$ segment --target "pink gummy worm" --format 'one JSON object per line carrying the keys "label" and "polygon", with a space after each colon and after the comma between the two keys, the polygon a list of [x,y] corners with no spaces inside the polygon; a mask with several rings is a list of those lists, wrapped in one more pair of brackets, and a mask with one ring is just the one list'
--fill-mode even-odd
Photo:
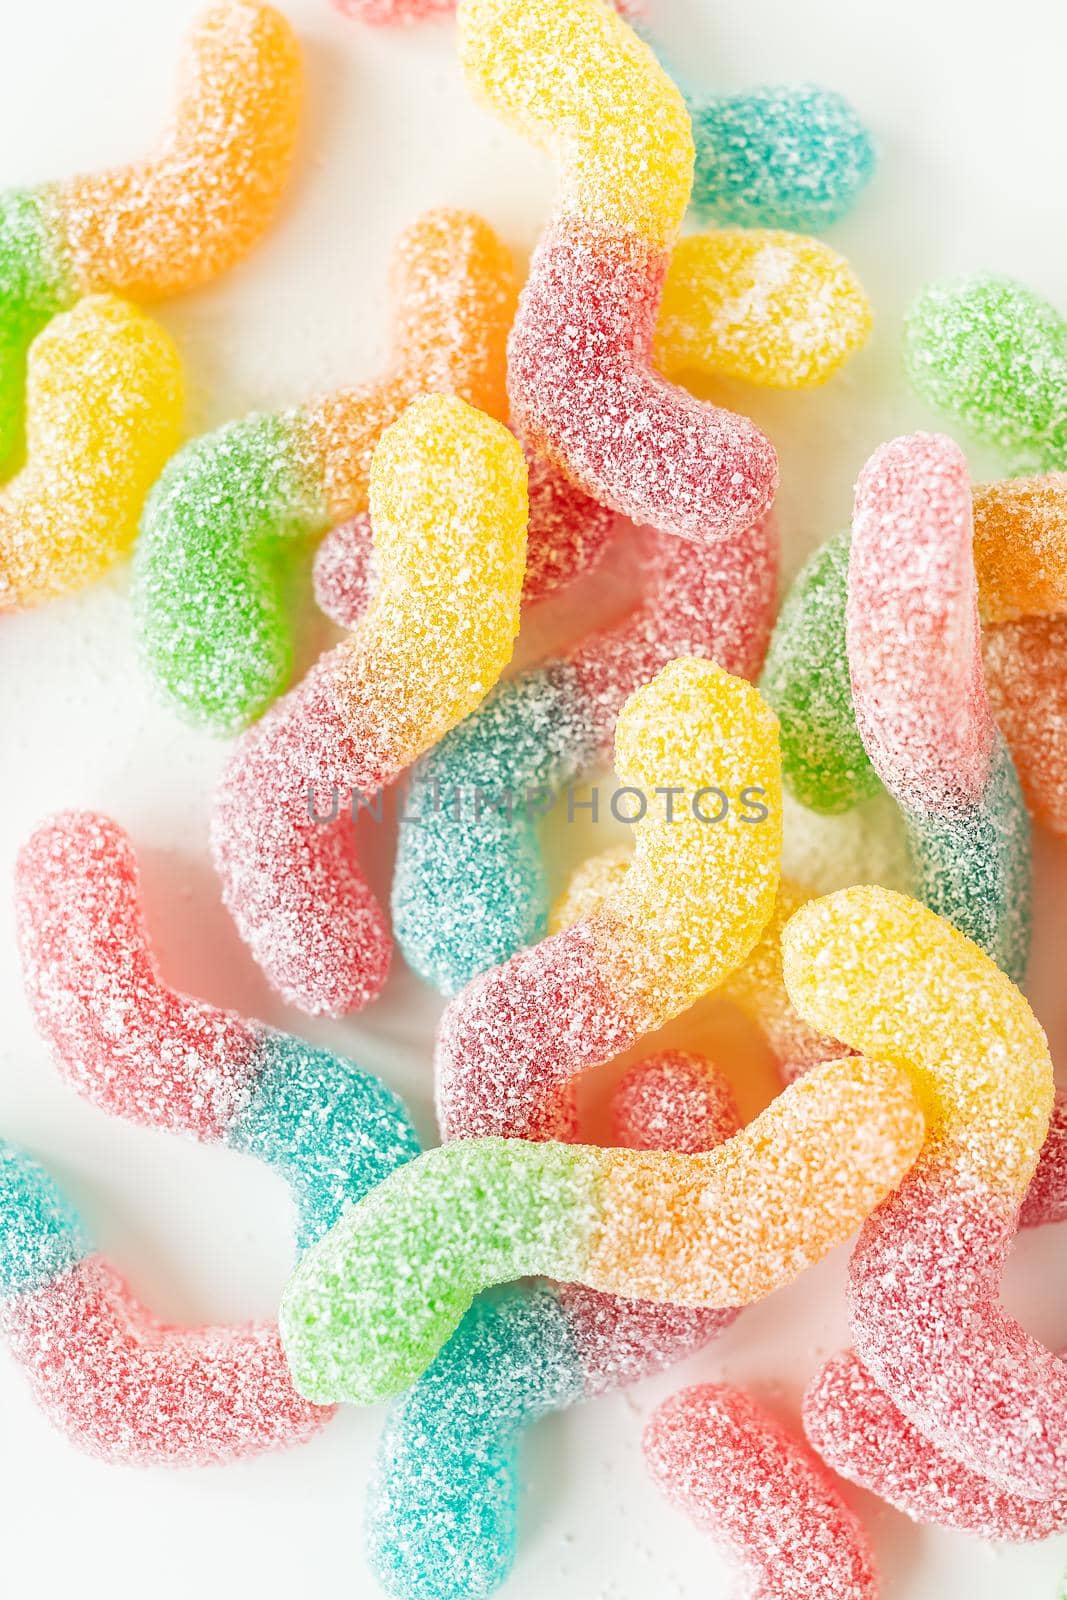
{"label": "pink gummy worm", "polygon": [[960,449],[947,436],[920,434],[896,439],[877,450],[864,467],[857,485],[849,569],[847,616],[848,652],[857,722],[871,761],[891,792],[905,804],[929,814],[980,802],[995,750],[996,732],[984,685],[973,551],[972,496],[966,460]]}
{"label": "pink gummy worm", "polygon": [[653,1479],[679,1509],[728,1547],[753,1578],[752,1600],[877,1600],[878,1584],[872,1553],[858,1519],[845,1504],[829,1473],[808,1447],[741,1390],[710,1384],[687,1389],[657,1408],[644,1434],[645,1459]]}
{"label": "pink gummy worm", "polygon": [[633,234],[559,216],[549,226],[535,254],[509,343],[509,393],[514,424],[529,447],[558,464],[585,492],[640,524],[692,539],[721,540],[744,532],[769,508],[777,488],[777,458],[769,441],[750,420],[702,401],[664,379],[651,366],[652,340],[668,259],[665,251]]}
{"label": "pink gummy worm", "polygon": [[20,851],[16,868],[16,916],[26,991],[38,1028],[50,1044],[62,1070],[76,1090],[108,1112],[146,1125],[190,1133],[207,1142],[221,1139],[243,1106],[257,1070],[256,1053],[263,1030],[215,1007],[177,992],[163,982],[145,925],[136,860],[128,838],[112,819],[93,813],[64,813],[39,826]]}
{"label": "pink gummy worm", "polygon": [[178,1329],[164,1325],[139,1303],[115,1267],[93,1254],[44,1287],[5,1302],[0,1309],[0,1329],[26,1373],[40,1407],[76,1444],[98,1456],[132,1463],[181,1466],[211,1464],[305,1441],[329,1419],[333,1410],[311,1404],[296,1393],[274,1324]]}

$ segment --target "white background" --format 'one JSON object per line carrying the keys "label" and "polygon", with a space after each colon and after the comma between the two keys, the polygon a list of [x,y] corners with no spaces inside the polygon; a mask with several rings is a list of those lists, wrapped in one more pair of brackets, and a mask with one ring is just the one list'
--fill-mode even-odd
{"label": "white background", "polygon": [[[74,600],[0,623],[0,1017],[0,1129],[45,1157],[80,1202],[100,1241],[157,1311],[178,1321],[271,1315],[290,1259],[287,1199],[273,1176],[241,1158],[113,1123],[64,1089],[29,1023],[14,956],[9,903],[10,865],[21,837],[48,811],[73,804],[105,807],[130,830],[144,857],[150,915],[169,978],[193,992],[339,1046],[410,1094],[430,1135],[428,1054],[437,1001],[399,967],[384,997],[358,1024],[310,1025],[274,1004],[220,909],[205,846],[209,793],[225,751],[155,707],[136,667],[123,575]],[[868,451],[890,434],[931,421],[898,378],[899,314],[918,286],[930,276],[983,267],[1017,274],[1067,309],[1062,72],[1067,14],[1047,0],[1017,0],[1006,10],[952,0],[660,1],[663,34],[710,89],[807,77],[846,90],[878,132],[882,168],[855,215],[833,234],[865,279],[879,316],[876,338],[842,382],[808,398],[733,396],[772,430],[783,460],[782,518],[789,566],[849,515],[852,480]],[[384,344],[382,279],[391,238],[423,206],[448,202],[479,207],[521,252],[534,240],[552,188],[546,164],[466,103],[447,25],[394,36],[368,34],[318,0],[284,0],[305,44],[310,96],[297,178],[281,224],[250,262],[212,291],[158,309],[187,362],[191,432],[374,371]],[[358,1552],[361,1498],[380,1415],[349,1412],[303,1450],[206,1473],[129,1471],[83,1459],[36,1414],[19,1374],[0,1355],[0,1568],[12,1593],[136,1593],[375,1594]],[[643,1416],[681,1383],[718,1376],[746,1382],[790,1419],[816,1362],[844,1342],[843,1251],[792,1289],[747,1313],[715,1348],[667,1377],[539,1426],[524,1452],[523,1543],[507,1600],[715,1600],[730,1590],[730,1568],[645,1482],[638,1444]],[[0,185],[38,181],[148,150],[169,102],[173,60],[196,0],[55,0],[33,6],[4,0],[0,30]],[[857,1495],[883,1564],[885,1600],[1053,1598],[1067,1540],[1014,1552],[923,1529]],[[1039,839],[1038,953],[1030,992],[1061,1053],[1067,1031],[1058,959],[1066,931],[1064,850]],[[1051,1343],[1067,1338],[1060,1240],[1054,1232],[1021,1241],[1009,1271],[1008,1304]],[[710,1008],[671,1031],[675,1040],[718,1050],[751,1111],[770,1090],[765,1063],[737,1022]]]}

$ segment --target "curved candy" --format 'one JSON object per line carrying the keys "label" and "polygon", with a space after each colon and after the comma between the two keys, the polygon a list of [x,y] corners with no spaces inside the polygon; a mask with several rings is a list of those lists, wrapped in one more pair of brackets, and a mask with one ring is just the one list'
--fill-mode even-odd
{"label": "curved candy", "polygon": [[510,255],[485,222],[468,212],[436,211],[424,215],[400,237],[392,259],[393,350],[385,375],[371,384],[340,389],[285,412],[252,415],[192,442],[171,462],[148,503],[137,555],[136,603],[147,667],[165,695],[181,712],[222,732],[234,731],[261,713],[286,684],[291,670],[292,648],[278,565],[288,545],[366,508],[373,453],[384,430],[420,395],[436,390],[455,393],[492,415],[505,415],[505,340],[514,310],[516,287]]}
{"label": "curved candy", "polygon": [[169,336],[142,312],[109,295],[94,295],[53,320],[34,341],[29,352],[27,384],[27,461],[0,494],[0,610],[29,606],[81,588],[98,578],[128,550],[135,538],[142,503],[158,473],[179,442],[183,409],[183,386],[179,355]]}
{"label": "curved candy", "polygon": [[974,488],[974,558],[983,624],[993,624],[1015,619],[1054,616],[1067,612],[1067,471],[1031,478],[1017,478]]}
{"label": "curved candy", "polygon": [[709,1383],[682,1391],[657,1408],[646,1427],[642,1446],[651,1477],[678,1509],[728,1547],[752,1582],[744,1590],[755,1600],[877,1600],[879,1588],[873,1554],[859,1519],[846,1505],[830,1474],[804,1444],[742,1390]]}
{"label": "curved candy", "polygon": [[[626,698],[678,654],[709,654],[728,672],[746,677],[758,670],[777,597],[777,532],[769,517],[736,541],[711,549],[665,536],[646,536],[642,549],[644,597],[622,621],[592,634],[567,654],[503,683],[477,712],[427,756],[415,775],[412,799],[400,824],[392,903],[395,934],[408,963],[444,993],[455,993],[469,981],[544,935],[549,895],[538,833],[538,821],[591,766],[610,757],[617,716]],[[618,807],[629,816],[632,801]]]}
{"label": "curved candy", "polygon": [[1067,1530],[1067,1496],[1061,1494],[1040,1501],[1005,1492],[930,1442],[897,1408],[852,1352],[844,1352],[826,1364],[811,1382],[804,1397],[804,1427],[810,1442],[835,1472],[891,1504],[920,1523],[950,1528],[993,1541],[1030,1542]]}
{"label": "curved candy", "polygon": [[908,1419],[940,1448],[1010,1493],[1041,1499],[1067,1490],[1067,1368],[1005,1315],[998,1301],[1001,1271],[1048,1128],[1053,1095],[1051,1064],[1044,1035],[1023,996],[986,954],[926,908],[884,889],[853,888],[801,907],[783,933],[784,972],[792,1002],[811,1025],[910,1073],[927,1117],[928,1134],[922,1157],[896,1194],[869,1220],[853,1253],[850,1276],[852,1333],[861,1361]]}
{"label": "curved candy", "polygon": [[[541,1285],[487,1296],[477,1301],[439,1356],[388,1416],[364,1517],[370,1565],[385,1590],[405,1600],[469,1600],[492,1594],[511,1570],[518,1538],[518,1444],[523,1430],[542,1415],[637,1380],[704,1345],[734,1321],[734,1311],[694,1310],[618,1299],[574,1286]],[[613,1102],[618,1142],[629,1147],[698,1151],[712,1148],[738,1130],[739,1117],[727,1081],[700,1058],[672,1052],[634,1064],[621,1082]]]}
{"label": "curved candy", "polygon": [[1067,618],[1038,616],[989,627],[983,639],[983,655],[987,688],[993,712],[1015,760],[1026,801],[1034,817],[1058,834],[1067,834],[1067,718],[1064,706],[1064,686],[1067,681]]}
{"label": "curved candy", "polygon": [[[111,819],[91,813],[66,813],[42,825],[20,850],[16,875],[17,921],[28,999],[61,1070],[78,1091],[110,1113],[244,1152],[270,1164],[290,1185],[297,1212],[297,1249],[304,1249],[327,1231],[343,1208],[419,1151],[404,1105],[381,1082],[338,1057],[172,990],[161,977],[146,927],[137,865],[129,840]],[[273,1326],[187,1330],[165,1327],[137,1302],[116,1270],[91,1250],[75,1218],[45,1175],[24,1157],[4,1146],[5,1233],[0,1263],[6,1296],[0,1321],[43,1406],[80,1444],[111,1457],[178,1463],[227,1459],[259,1449],[299,1442],[326,1419],[294,1394]]]}
{"label": "curved candy", "polygon": [[519,444],[505,428],[457,399],[438,395],[418,400],[383,435],[373,458],[371,496],[380,584],[366,620],[349,641],[332,651],[239,742],[221,783],[212,823],[212,852],[234,922],[270,982],[289,1001],[309,1011],[338,1015],[365,1004],[379,992],[392,950],[383,914],[360,873],[353,837],[353,818],[361,803],[373,809],[377,793],[482,700],[509,660],[518,625],[527,515],[526,470]]}
{"label": "curved candy", "polygon": [[773,447],[750,421],[694,399],[656,374],[650,364],[655,319],[668,262],[689,197],[694,147],[682,98],[633,31],[601,0],[532,0],[520,8],[505,0],[462,0],[459,11],[461,59],[470,87],[518,132],[556,152],[562,168],[560,202],[534,258],[509,345],[509,392],[519,433],[589,494],[638,522],[690,538],[712,541],[739,534],[767,511],[778,483]]}
{"label": "curved candy", "polygon": [[480,1289],[530,1274],[544,1274],[615,1294],[693,1306],[743,1306],[785,1284],[843,1239],[900,1180],[922,1143],[922,1120],[900,1072],[854,1057],[820,1066],[788,1087],[752,1125],[709,1155],[604,1150],[517,1139],[460,1140],[420,1157],[353,1208],[300,1261],[284,1293],[279,1323],[295,1383],[308,1398],[367,1402],[396,1393],[424,1371]]}
{"label": "curved candy", "polygon": [[655,360],[669,378],[690,370],[773,387],[800,389],[824,384],[868,341],[872,323],[871,306],[849,262],[818,239],[783,231],[731,228],[683,237],[674,248],[664,286],[654,349]]}
{"label": "curved candy", "polygon": [[439,1028],[435,1062],[438,1114],[443,1137],[501,1134],[523,1137],[555,1130],[573,1079],[589,1067],[605,1062],[715,988],[746,958],[770,916],[776,894],[781,834],[779,765],[775,722],[752,687],[704,659],[677,658],[623,706],[615,731],[616,769],[624,792],[643,807],[631,868],[604,906],[593,915],[475,979],[447,1008]]}
{"label": "curved candy", "polygon": [[203,13],[189,38],[182,66],[175,122],[161,151],[154,159],[94,175],[0,194],[0,467],[16,443],[21,404],[23,358],[31,340],[51,317],[93,291],[110,291],[140,299],[164,298],[202,285],[222,273],[250,250],[275,214],[292,161],[302,95],[302,71],[297,40],[283,15],[257,0],[225,0]]}
{"label": "curved candy", "polygon": [[917,434],[888,443],[873,454],[858,480],[848,580],[847,643],[857,726],[872,764],[906,815],[915,859],[918,897],[980,945],[1018,982],[1024,976],[1029,945],[1031,877],[1029,819],[1008,750],[995,726],[984,686],[972,546],[971,493],[965,458],[959,448],[944,436]]}
{"label": "curved candy", "polygon": [[910,307],[905,328],[905,365],[914,388],[936,409],[954,415],[978,436],[1038,470],[1058,470],[1067,463],[1067,322],[1054,307],[1023,285],[1005,277],[977,276],[928,286]]}

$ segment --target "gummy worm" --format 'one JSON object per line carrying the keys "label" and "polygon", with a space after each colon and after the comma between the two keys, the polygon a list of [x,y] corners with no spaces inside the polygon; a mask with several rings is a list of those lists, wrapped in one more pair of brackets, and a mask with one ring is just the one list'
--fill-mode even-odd
{"label": "gummy worm", "polygon": [[964,454],[944,436],[916,434],[882,446],[866,464],[858,482],[848,574],[847,643],[857,727],[872,765],[904,811],[913,847],[917,896],[980,945],[1018,982],[1024,975],[1029,945],[1031,873],[1029,820],[1010,755],[994,723],[984,686],[974,564],[970,486]]}
{"label": "gummy worm", "polygon": [[1041,1499],[1067,1490],[1067,1441],[1062,1422],[1067,1396],[1067,1367],[1005,1315],[998,1301],[1003,1263],[1048,1129],[1054,1089],[1047,1042],[1024,997],[985,953],[926,908],[882,888],[852,888],[802,907],[783,931],[784,978],[795,1007],[814,1028],[910,1072],[929,1128],[922,1156],[899,1190],[868,1221],[854,1250],[850,1272],[851,1329],[858,1357],[904,1415],[941,1449],[1009,1493]]}
{"label": "gummy worm", "polygon": [[603,0],[531,0],[520,8],[505,0],[462,0],[459,11],[461,61],[471,88],[517,131],[554,151],[561,167],[561,199],[534,258],[509,345],[509,389],[513,418],[522,437],[595,498],[637,522],[695,539],[713,541],[742,533],[767,510],[777,486],[777,463],[773,448],[752,422],[704,403],[666,382],[650,366],[656,315],[669,260],[689,197],[694,151],[684,102],[648,49]]}
{"label": "gummy worm", "polygon": [[[733,1323],[735,1311],[696,1310],[625,1300],[570,1284],[510,1289],[479,1299],[434,1362],[391,1412],[382,1437],[365,1512],[365,1534],[371,1568],[386,1591],[407,1600],[469,1600],[495,1592],[513,1564],[517,1538],[518,1492],[517,1447],[522,1431],[542,1415],[632,1382],[703,1346]],[[635,1064],[621,1080],[613,1100],[617,1142],[630,1148],[698,1151],[712,1148],[739,1128],[738,1114],[726,1079],[700,1057],[671,1052]]]}
{"label": "gummy worm", "polygon": [[829,1472],[807,1447],[742,1390],[709,1383],[682,1391],[660,1406],[652,1415],[643,1437],[645,1460],[654,1481],[677,1507],[728,1547],[752,1578],[751,1600],[878,1600],[878,1580],[873,1556],[859,1519],[846,1505]]}
{"label": "gummy worm", "polygon": [[102,575],[134,542],[142,502],[180,437],[184,397],[180,361],[170,337],[144,314],[110,295],[93,295],[57,317],[32,341],[27,364],[27,458],[23,467],[0,494],[0,610],[22,608],[81,588]]}
{"label": "gummy worm", "polygon": [[[18,931],[27,993],[38,1025],[71,1085],[109,1113],[246,1153],[271,1165],[288,1181],[297,1210],[297,1249],[304,1249],[324,1234],[349,1200],[357,1199],[420,1149],[406,1110],[382,1082],[336,1056],[172,990],[161,977],[146,927],[137,865],[129,840],[111,819],[92,813],[65,813],[40,826],[19,852],[16,877]],[[91,1248],[79,1219],[44,1172],[6,1144],[0,1148],[2,1328],[44,1408],[79,1444],[112,1458],[180,1464],[228,1460],[255,1450],[301,1442],[329,1416],[303,1403],[292,1388],[274,1326],[188,1330],[165,1327],[136,1300],[118,1272]]]}
{"label": "gummy worm", "polygon": [[297,40],[283,15],[256,0],[226,0],[203,13],[186,44],[174,123],[160,154],[153,160],[31,189],[12,190],[0,195],[0,466],[15,447],[21,410],[23,358],[32,339],[51,317],[89,292],[110,291],[137,299],[164,298],[200,286],[224,272],[257,242],[275,213],[291,165],[302,96],[302,71]]}
{"label": "gummy worm", "polygon": [[515,306],[516,285],[510,255],[486,223],[468,212],[435,211],[426,214],[400,236],[392,261],[393,332],[391,358],[383,378],[363,386],[343,388],[285,412],[250,415],[190,443],[170,464],[148,502],[137,552],[135,598],[147,667],[166,697],[184,714],[221,732],[235,731],[263,712],[289,680],[293,646],[280,583],[279,558],[286,546],[366,508],[373,452],[383,432],[417,396],[436,390],[458,394],[491,415],[505,416],[505,341]]}
{"label": "gummy worm", "polygon": [[358,868],[352,816],[481,701],[506,666],[517,633],[527,522],[526,467],[519,444],[506,428],[453,397],[436,395],[417,400],[383,435],[374,456],[370,493],[381,582],[365,622],[349,640],[323,656],[304,679],[240,740],[222,780],[212,821],[212,850],[227,906],[259,966],[282,997],[306,1010],[337,1015],[369,1003],[384,983],[392,949],[384,915]]}
{"label": "gummy worm", "polygon": [[549,890],[537,830],[538,819],[582,773],[611,754],[616,717],[627,696],[679,654],[708,653],[729,673],[750,677],[759,667],[773,616],[777,577],[777,534],[770,516],[737,540],[712,549],[666,536],[647,535],[642,546],[644,596],[623,620],[592,635],[570,652],[503,683],[471,718],[454,730],[424,760],[414,776],[412,797],[400,824],[392,903],[394,931],[408,963],[445,993],[455,993],[471,979],[544,936]]}

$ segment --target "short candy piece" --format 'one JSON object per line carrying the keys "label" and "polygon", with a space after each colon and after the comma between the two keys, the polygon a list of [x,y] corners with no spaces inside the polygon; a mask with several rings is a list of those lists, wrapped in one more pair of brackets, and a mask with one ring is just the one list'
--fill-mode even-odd
{"label": "short candy piece", "polygon": [[964,455],[950,439],[920,433],[885,444],[868,460],[857,485],[852,543],[848,570],[847,643],[857,726],[872,764],[907,818],[915,859],[918,897],[985,949],[1016,982],[1024,977],[1029,944],[1031,881],[1029,820],[1008,750],[994,723],[984,686],[973,551],[970,485]]}
{"label": "short candy piece", "polygon": [[826,1364],[811,1382],[804,1398],[804,1427],[810,1442],[836,1473],[890,1503],[919,1523],[958,1530],[992,1541],[1030,1542],[1067,1530],[1067,1495],[1044,1500],[1029,1499],[1003,1491],[929,1442],[882,1391],[853,1352],[844,1352]]}
{"label": "short candy piece", "polygon": [[508,662],[518,627],[527,516],[526,469],[519,444],[505,428],[457,399],[438,395],[416,401],[382,436],[372,468],[371,499],[380,582],[371,609],[352,639],[331,652],[239,742],[221,783],[212,825],[212,849],[227,906],[265,976],[286,1000],[308,1011],[337,1015],[369,1003],[385,981],[392,946],[381,909],[363,880],[355,853],[352,819],[361,803],[373,808],[374,796],[483,699]]}
{"label": "short candy piece", "polygon": [[[289,1183],[296,1207],[298,1250],[326,1233],[342,1210],[419,1150],[406,1109],[383,1083],[343,1059],[174,991],[161,977],[145,924],[137,865],[128,839],[110,819],[90,813],[66,813],[41,826],[21,850],[17,868],[17,918],[27,992],[39,1027],[74,1088],[112,1114],[227,1146],[268,1163]],[[294,1395],[273,1327],[189,1331],[163,1328],[132,1296],[116,1271],[91,1251],[70,1214],[39,1171],[12,1153],[6,1169],[14,1188],[0,1264],[0,1279],[9,1298],[0,1320],[43,1405],[63,1427],[88,1448],[120,1459],[183,1462],[229,1459],[259,1449],[299,1442],[325,1419]]]}
{"label": "short candy piece", "polygon": [[50,318],[90,292],[110,291],[137,299],[163,298],[200,286],[226,271],[259,240],[276,211],[292,162],[302,95],[302,70],[297,40],[282,14],[257,0],[224,0],[202,14],[189,38],[181,72],[177,110],[167,141],[155,159],[97,174],[0,195],[0,468],[16,443],[21,407],[23,358],[31,340]]}
{"label": "short candy piece", "polygon": [[897,1406],[934,1444],[1010,1493],[1041,1499],[1067,1491],[1067,1367],[1005,1314],[998,1299],[1003,1264],[1049,1125],[1054,1086],[1047,1042],[1024,997],[985,953],[929,910],[887,890],[861,886],[806,904],[796,914],[783,933],[784,975],[793,1004],[812,1026],[911,1074],[929,1126],[923,1155],[901,1187],[868,1221],[854,1250],[850,1270],[851,1325],[858,1356]]}
{"label": "short candy piece", "polygon": [[516,427],[527,442],[557,464],[586,492],[637,522],[693,539],[713,541],[741,533],[767,510],[777,486],[777,461],[771,444],[750,421],[696,400],[658,375],[649,363],[661,290],[689,195],[694,150],[684,102],[645,45],[602,0],[531,0],[520,9],[507,0],[462,0],[459,11],[461,60],[471,89],[522,135],[555,152],[561,166],[559,204],[534,258],[509,346],[509,390]]}
{"label": "short candy piece", "polygon": [[679,657],[627,701],[615,725],[616,768],[623,790],[641,799],[643,820],[636,822],[634,859],[616,890],[595,914],[475,979],[448,1007],[440,1024],[435,1062],[438,1112],[443,1137],[501,1134],[523,1137],[554,1131],[576,1075],[611,1058],[709,993],[743,962],[769,919],[776,894],[781,834],[779,763],[775,722],[753,687],[706,660]]}
{"label": "short candy piece", "polygon": [[[694,1310],[619,1299],[574,1286],[541,1286],[488,1295],[477,1302],[432,1365],[389,1414],[364,1517],[370,1564],[381,1585],[400,1600],[471,1600],[492,1594],[510,1571],[515,1556],[519,1503],[518,1446],[522,1431],[543,1415],[636,1380],[705,1345],[734,1321],[734,1311]],[[738,1130],[738,1114],[727,1081],[700,1057],[671,1052],[634,1064],[622,1080],[613,1101],[617,1138],[629,1148],[700,1151],[712,1148]]]}
{"label": "short candy piece", "polygon": [[144,497],[179,441],[183,409],[183,388],[179,355],[169,336],[144,314],[112,296],[94,294],[54,320],[35,339],[29,351],[27,386],[27,460],[0,495],[0,611],[30,606],[82,588],[104,574],[133,545]]}
{"label": "short candy piece", "polygon": [[381,435],[413,399],[433,391],[458,395],[489,414],[505,416],[505,343],[518,291],[510,255],[487,224],[471,213],[443,210],[426,213],[400,236],[391,265],[392,355],[380,380],[340,389],[285,412],[249,416],[190,443],[166,470],[149,501],[137,554],[135,601],[147,667],[165,695],[184,714],[221,732],[233,732],[263,712],[288,681],[292,659],[290,628],[280,581],[279,559],[300,540],[366,509],[373,454]]}
{"label": "short candy piece", "polygon": [[829,1472],[804,1444],[742,1390],[709,1384],[683,1390],[656,1409],[644,1431],[643,1448],[650,1475],[677,1508],[727,1546],[751,1581],[744,1591],[755,1600],[878,1600],[879,1587],[873,1555],[858,1517],[846,1505]]}
{"label": "short candy piece", "polygon": [[548,905],[547,875],[536,824],[595,763],[610,760],[617,716],[626,698],[678,654],[707,654],[729,673],[751,677],[762,660],[776,598],[777,532],[770,516],[726,547],[709,548],[663,535],[646,535],[641,550],[643,597],[619,622],[591,634],[564,656],[544,663],[502,684],[474,715],[444,739],[413,774],[412,797],[401,820],[392,901],[395,934],[410,966],[448,994],[544,935]]}
{"label": "short candy piece", "polygon": [[853,1057],[822,1065],[788,1087],[752,1125],[709,1155],[606,1150],[516,1139],[460,1140],[419,1158],[354,1207],[301,1259],[285,1291],[279,1320],[294,1380],[308,1398],[369,1402],[398,1392],[425,1370],[481,1288],[522,1276],[542,1273],[616,1294],[693,1306],[743,1306],[782,1286],[840,1242],[900,1180],[922,1144],[922,1120],[901,1072]]}
{"label": "short candy piece", "polygon": [[1020,283],[1005,278],[979,276],[928,286],[910,308],[905,329],[905,365],[913,386],[931,405],[958,418],[976,435],[1038,470],[1061,469],[1067,461],[1067,420],[1064,397],[1067,392],[1067,322],[1054,307]]}
{"label": "short candy piece", "polygon": [[872,324],[871,306],[849,262],[821,241],[792,232],[732,228],[684,237],[675,247],[665,282],[654,349],[656,361],[667,376],[676,377],[688,370],[779,388],[802,389],[824,384],[867,342]]}

